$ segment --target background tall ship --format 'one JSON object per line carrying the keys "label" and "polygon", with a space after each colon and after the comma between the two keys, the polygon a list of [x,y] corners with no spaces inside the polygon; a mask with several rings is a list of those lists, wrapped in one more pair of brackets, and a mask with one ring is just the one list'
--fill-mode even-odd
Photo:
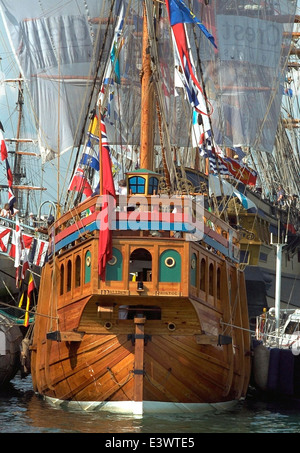
{"label": "background tall ship", "polygon": [[[1,204],[0,217],[0,368],[0,386],[5,386],[15,375],[22,368],[20,360],[23,340],[34,319],[32,315],[26,321],[26,311],[20,302],[28,297],[29,292],[30,278],[34,278],[36,288],[38,288],[41,268],[47,252],[48,237],[35,232],[35,228],[40,222],[30,214],[32,210],[37,214],[42,201],[42,192],[46,189],[34,183],[41,180],[41,158],[37,150],[37,140],[29,137],[30,129],[27,119],[27,112],[24,103],[25,96],[22,77],[12,78],[4,78],[4,72],[1,71],[1,96],[5,97],[8,102],[5,114],[1,113],[3,121],[0,125],[1,155],[2,169],[0,199]],[[16,240],[18,227],[22,230],[23,259],[19,260],[16,254],[17,245]],[[13,97],[13,110],[9,109],[9,98],[11,102]],[[23,272],[28,265],[30,272]],[[13,135],[8,135],[12,126]]]}
{"label": "background tall ship", "polygon": [[[9,256],[12,240],[12,233],[15,228],[17,216],[22,225],[25,237],[26,248],[30,249],[35,232],[34,227],[38,223],[30,214],[34,211],[36,219],[38,209],[42,201],[42,192],[47,189],[35,183],[42,181],[41,170],[41,158],[36,137],[36,131],[32,127],[27,117],[28,113],[24,105],[25,95],[22,78],[19,74],[19,78],[2,79],[2,95],[6,97],[7,103],[4,115],[1,109],[3,122],[0,126],[1,144],[1,164],[0,225],[1,242],[0,247],[0,298],[5,301],[10,295],[15,296],[18,292],[16,285],[16,270],[14,266],[14,256]],[[30,130],[34,132],[33,138],[30,137]],[[4,119],[8,112],[8,119]],[[13,103],[13,108],[8,106]]]}
{"label": "background tall ship", "polygon": [[[79,408],[141,413],[148,411],[194,411],[216,407],[226,407],[246,396],[250,374],[250,339],[244,274],[239,269],[238,235],[211,205],[209,196],[199,205],[204,174],[194,170],[199,189],[192,187],[186,173],[187,162],[199,160],[199,151],[192,143],[193,118],[195,114],[206,123],[212,116],[212,103],[197,80],[201,78],[200,60],[206,68],[215,60],[218,51],[212,35],[207,31],[213,24],[191,21],[191,12],[183,2],[121,1],[87,1],[81,6],[72,2],[59,6],[54,2],[31,2],[31,11],[24,5],[1,1],[2,14],[44,132],[42,145],[50,158],[58,158],[73,144],[73,169],[70,185],[59,179],[58,198],[54,223],[49,229],[48,260],[42,271],[31,349],[31,371],[34,389],[54,403],[74,405]],[[201,18],[213,8],[205,2],[193,2],[189,7]],[[126,179],[127,195],[115,193],[113,173],[116,181]],[[207,140],[207,148],[216,149],[212,137]],[[200,59],[198,43],[207,57]],[[107,229],[107,215],[111,221]]]}
{"label": "background tall ship", "polygon": [[[255,329],[256,316],[275,306],[276,292],[276,249],[274,245],[278,242],[286,245],[282,246],[280,304],[282,309],[292,309],[299,308],[300,261],[299,248],[299,138],[298,126],[299,110],[298,100],[299,90],[298,62],[299,11],[294,9],[295,5],[273,4],[269,2],[268,6],[244,7],[244,13],[249,17],[263,20],[268,23],[273,14],[277,30],[283,30],[283,40],[268,48],[265,66],[269,66],[269,72],[273,66],[276,47],[279,53],[275,72],[272,77],[268,71],[261,75],[259,82],[260,93],[257,99],[257,108],[251,104],[254,114],[264,105],[268,105],[261,118],[261,123],[257,125],[259,133],[247,148],[242,147],[244,161],[249,162],[256,171],[258,176],[255,186],[240,186],[240,190],[251,200],[251,207],[247,210],[242,206],[231,200],[229,217],[231,225],[235,223],[242,233],[240,264],[244,264],[251,329]],[[255,89],[257,82],[251,73],[247,75],[248,84]],[[279,200],[279,194],[282,190],[284,194],[283,199]]]}

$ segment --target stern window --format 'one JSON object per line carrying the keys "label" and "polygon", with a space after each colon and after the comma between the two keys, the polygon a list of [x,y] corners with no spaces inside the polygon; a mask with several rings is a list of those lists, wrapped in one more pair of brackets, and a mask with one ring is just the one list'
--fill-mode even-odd
{"label": "stern window", "polygon": [[146,318],[148,320],[160,320],[161,318],[161,308],[157,306],[130,305],[121,305],[119,308],[118,314],[118,318],[121,319],[134,319],[135,317],[142,316]]}

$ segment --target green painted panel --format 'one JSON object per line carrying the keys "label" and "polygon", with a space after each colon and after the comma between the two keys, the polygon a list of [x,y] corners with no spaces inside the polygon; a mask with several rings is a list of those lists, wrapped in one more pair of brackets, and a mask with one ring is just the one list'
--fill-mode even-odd
{"label": "green painted panel", "polygon": [[89,251],[87,251],[85,255],[85,263],[84,280],[85,285],[91,281],[91,252]]}
{"label": "green painted panel", "polygon": [[122,271],[123,259],[120,250],[113,248],[112,253],[113,253],[113,257],[111,261],[106,266],[106,280],[109,281],[121,281],[122,279]]}
{"label": "green painted panel", "polygon": [[174,250],[170,249],[163,252],[160,257],[159,262],[159,282],[181,282],[181,257],[179,253]]}
{"label": "green painted panel", "polygon": [[192,254],[190,266],[190,281],[191,285],[195,286],[196,288],[197,282],[197,259],[196,254]]}

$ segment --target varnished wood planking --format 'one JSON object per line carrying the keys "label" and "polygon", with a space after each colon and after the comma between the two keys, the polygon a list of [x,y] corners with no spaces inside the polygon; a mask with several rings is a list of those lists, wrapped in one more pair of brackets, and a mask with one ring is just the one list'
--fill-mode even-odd
{"label": "varnished wood planking", "polygon": [[91,365],[87,366],[86,369],[81,371],[83,382],[81,386],[76,385],[78,381],[78,376],[73,376],[69,379],[71,386],[77,399],[84,401],[99,401],[112,398],[115,393],[127,391],[127,395],[132,397],[133,393],[133,375],[132,373],[134,356],[127,351],[123,350],[116,354],[112,354],[112,361],[109,368],[100,360]]}
{"label": "varnished wood planking", "polygon": [[[127,341],[127,337],[118,338],[115,336],[85,336],[77,349],[75,344],[65,344],[62,342],[49,342],[52,344],[51,357],[51,366],[61,362],[65,363],[65,368],[64,373],[71,374],[74,372],[86,367],[86,364],[93,365],[94,362],[98,362],[100,356],[105,361],[110,360],[110,355],[121,348],[126,350],[130,349],[130,342]],[[124,344],[127,346],[124,349]]]}
{"label": "varnished wood planking", "polygon": [[165,341],[170,340],[174,345],[178,344],[178,347],[182,350],[184,354],[190,354],[196,361],[200,360],[209,361],[215,363],[219,367],[225,368],[225,371],[229,369],[228,361],[225,353],[230,345],[222,346],[202,345],[198,345],[195,338],[190,336],[173,336],[171,337],[163,337],[167,340]]}
{"label": "varnished wood planking", "polygon": [[[48,295],[52,291],[51,274],[51,263],[45,266],[46,271],[43,288],[44,300],[38,305],[43,314],[58,316],[58,321],[48,318],[39,323],[34,340],[33,361],[39,360],[40,368],[33,364],[34,375],[35,389],[57,397],[99,401],[103,399],[130,400],[134,398],[133,376],[135,348],[126,335],[135,333],[133,320],[118,320],[118,305],[134,305],[161,306],[161,320],[145,320],[144,333],[152,337],[144,348],[145,375],[142,380],[144,397],[158,401],[205,401],[208,396],[215,401],[225,399],[241,393],[241,388],[245,388],[249,359],[243,360],[232,345],[223,346],[197,345],[195,335],[205,332],[209,335],[231,334],[234,346],[238,341],[242,348],[248,343],[245,334],[236,334],[233,328],[221,326],[221,322],[242,324],[243,318],[240,308],[235,309],[229,296],[228,275],[233,274],[233,293],[237,290],[236,269],[199,245],[179,240],[146,238],[134,236],[129,239],[125,235],[118,237],[114,234],[113,245],[121,250],[123,257],[123,271],[122,282],[100,282],[97,270],[98,236],[87,239],[70,250],[63,251],[56,259],[56,267],[70,258],[73,262],[78,254],[83,262],[85,250],[90,249],[92,255],[91,268],[91,282],[56,298],[51,309]],[[213,277],[214,296],[194,288],[190,291],[190,260],[192,251],[196,252],[199,264],[202,257],[206,258],[207,268],[211,262],[216,270],[219,265],[221,271],[221,299],[216,298],[216,276]],[[140,296],[136,290],[136,283],[128,280],[130,252],[140,247],[149,249],[152,255],[152,282],[144,282],[145,290]],[[158,282],[159,257],[161,252],[173,247],[182,255],[181,283]],[[45,333],[56,328],[63,330],[77,329],[85,333],[81,342],[77,347],[72,343],[55,344],[45,340]],[[114,306],[103,319],[99,316],[97,303]],[[160,385],[165,375],[176,386],[175,393],[168,383],[163,390]],[[165,366],[171,360],[176,375]],[[175,325],[175,331],[168,329],[169,322]],[[57,271],[54,288],[58,288]],[[124,295],[124,291],[131,291],[129,296]],[[106,291],[117,294],[102,294]],[[112,323],[105,326],[105,320]],[[84,272],[81,268],[81,281]],[[165,363],[160,360],[163,354]],[[116,293],[123,290],[123,295]],[[239,297],[237,303],[242,303]],[[150,383],[151,375],[154,380]]]}
{"label": "varnished wood planking", "polygon": [[[189,356],[186,351],[182,352],[178,346],[171,348],[169,342],[160,337],[155,339],[155,342],[148,343],[145,349],[145,356],[147,356],[149,362],[154,361],[152,378],[159,383],[161,378],[156,376],[157,368],[157,363],[165,370],[162,373],[164,380],[163,384],[168,391],[176,395],[176,400],[184,402],[192,402],[192,397],[195,402],[202,402],[206,400],[211,392],[210,399],[213,399],[213,394],[220,396],[222,392],[223,387],[221,382],[223,378],[221,368],[217,367],[214,373],[206,370],[205,364],[205,360],[197,360],[193,357]],[[172,383],[173,376],[177,382],[177,386],[173,390]],[[187,397],[188,393],[192,396]],[[217,379],[213,378],[217,375]],[[179,386],[178,382],[182,383]]]}
{"label": "varnished wood planking", "polygon": [[[50,365],[51,380],[54,385],[55,393],[55,397],[60,398],[70,398],[78,392],[85,388],[85,386],[95,382],[107,373],[109,368],[117,367],[116,374],[118,374],[122,368],[123,361],[129,360],[132,368],[133,360],[132,347],[130,342],[125,342],[126,346],[120,344],[116,338],[111,338],[110,341],[102,342],[99,348],[95,349],[95,342],[92,350],[88,349],[88,343],[85,347],[84,353],[78,352],[76,364],[72,364],[71,360],[67,358],[59,362],[55,361]],[[105,354],[105,347],[107,350],[107,354]]]}
{"label": "varnished wood planking", "polygon": [[[176,316],[180,315],[180,310],[178,310],[178,304],[175,303],[175,310],[174,311],[174,306],[172,307],[171,307],[166,304],[167,309],[169,312],[169,316],[167,316],[168,320],[170,318],[170,314],[173,315],[174,318],[173,320],[177,318],[174,317],[176,314]],[[149,321],[147,325],[149,329],[149,332],[151,332],[151,323],[154,321]],[[184,307],[184,308],[187,312],[187,304],[186,304],[182,306]],[[193,314],[192,319],[195,315],[195,313],[193,309],[191,312]],[[94,318],[94,314],[92,314],[92,319]],[[132,321],[125,321],[128,322],[132,323]],[[93,307],[93,311],[95,307]],[[212,360],[211,358],[208,360]],[[178,333],[177,331],[176,333]],[[175,315],[174,314],[175,312]]]}
{"label": "varnished wood planking", "polygon": [[194,392],[190,385],[187,386],[185,381],[182,381],[174,372],[171,367],[165,367],[170,362],[162,360],[166,358],[164,353],[156,360],[149,349],[145,348],[145,357],[146,361],[144,383],[144,399],[155,398],[156,401],[189,402],[201,402],[201,399],[199,395],[199,391]]}
{"label": "varnished wood planking", "polygon": [[[161,308],[161,320],[147,320],[145,324],[145,333],[154,334],[170,333],[168,326],[169,323],[174,323],[176,327],[174,332],[193,335],[196,333],[201,333],[201,329],[196,311],[189,300],[167,297],[169,298],[135,298],[107,296],[103,300],[104,306],[113,306],[112,317],[102,319],[97,314],[97,306],[95,301],[91,300],[86,306],[83,312],[81,320],[77,329],[90,333],[107,333],[112,332],[116,334],[125,333],[134,333],[133,320],[124,320],[118,319],[118,310],[121,305],[129,305],[133,306],[138,305],[153,306],[157,306]],[[105,326],[106,321],[111,321],[112,326],[109,331]],[[98,303],[101,304],[101,296]]]}
{"label": "varnished wood planking", "polygon": [[197,345],[193,338],[189,337],[179,337],[161,336],[159,337],[155,337],[151,343],[150,348],[152,348],[152,344],[156,345],[157,349],[160,348],[170,352],[171,357],[178,357],[178,366],[190,364],[191,370],[196,371],[201,368],[205,372],[205,368],[209,365],[211,368],[210,374],[213,378],[215,372],[217,375],[220,369],[226,369],[227,365],[224,366],[224,361],[220,359],[218,352],[217,347]]}

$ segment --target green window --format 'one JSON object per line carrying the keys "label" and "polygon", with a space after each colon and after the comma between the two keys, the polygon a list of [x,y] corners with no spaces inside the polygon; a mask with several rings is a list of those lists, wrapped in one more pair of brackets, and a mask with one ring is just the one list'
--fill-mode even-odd
{"label": "green window", "polygon": [[112,251],[112,255],[113,253],[112,259],[107,263],[106,268],[106,280],[109,281],[121,281],[122,279],[122,265],[123,263],[122,254],[119,249],[113,248]]}
{"label": "green window", "polygon": [[159,264],[159,282],[181,282],[181,255],[176,251],[171,249],[163,252],[160,257]]}
{"label": "green window", "polygon": [[84,273],[84,282],[85,284],[90,283],[91,279],[91,252],[89,251],[87,251],[85,255]]}

